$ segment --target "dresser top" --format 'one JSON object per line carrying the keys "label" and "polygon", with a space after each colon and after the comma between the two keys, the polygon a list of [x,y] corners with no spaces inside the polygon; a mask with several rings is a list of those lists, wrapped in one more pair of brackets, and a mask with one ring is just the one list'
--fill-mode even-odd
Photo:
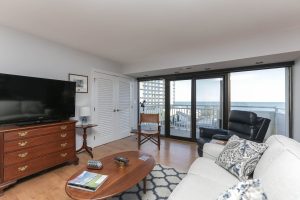
{"label": "dresser top", "polygon": [[45,123],[29,125],[19,126],[11,124],[12,125],[0,125],[0,133],[5,132],[12,131],[14,131],[19,130],[17,131],[29,129],[40,128],[54,126],[59,126],[59,125],[75,123],[78,121],[74,120],[64,120],[64,121],[49,123]]}

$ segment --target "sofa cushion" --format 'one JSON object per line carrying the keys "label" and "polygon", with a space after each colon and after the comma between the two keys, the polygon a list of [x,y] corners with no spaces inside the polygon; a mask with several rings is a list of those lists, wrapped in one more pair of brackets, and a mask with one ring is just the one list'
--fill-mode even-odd
{"label": "sofa cushion", "polygon": [[221,195],[219,196],[217,200],[263,200],[267,200],[267,196],[264,192],[261,183],[259,179],[251,179],[253,180],[249,180],[240,182],[227,190]]}
{"label": "sofa cushion", "polygon": [[191,166],[188,172],[189,174],[193,174],[198,175],[201,180],[201,177],[215,181],[227,186],[227,188],[228,188],[237,183],[238,179],[233,175],[223,168],[219,166],[212,160],[207,158],[201,157],[195,160]]}
{"label": "sofa cushion", "polygon": [[231,173],[239,178],[240,180],[244,180],[248,178],[248,176],[252,174],[260,158],[269,145],[260,143],[238,138],[240,137],[233,135],[229,140],[224,149],[220,154],[216,161],[216,163],[227,170]]}
{"label": "sofa cushion", "polygon": [[226,185],[221,183],[217,180],[213,180],[208,178],[200,177],[199,175],[193,174],[188,174],[177,186],[173,191],[168,199],[169,200],[182,200],[186,199],[191,200],[197,200],[201,199],[206,200],[216,200],[220,194],[222,194],[225,190],[229,189],[227,183]]}
{"label": "sofa cushion", "polygon": [[286,137],[277,135],[278,136],[271,136],[267,141],[270,146],[263,156],[257,167],[254,174],[254,178],[258,178],[261,179],[264,189],[267,194],[269,199],[280,200],[282,199],[287,200],[300,199],[300,180],[299,182],[300,174],[300,144],[294,140],[290,139]]}
{"label": "sofa cushion", "polygon": [[269,199],[276,200],[291,200],[300,199],[300,183],[299,179],[300,177],[300,158],[288,150],[281,154],[272,164],[264,174],[260,178],[264,187],[264,189],[267,194]]}
{"label": "sofa cushion", "polygon": [[265,151],[257,165],[254,172],[254,177],[260,177],[267,172],[268,168],[272,165],[275,160],[277,160],[280,155],[288,149],[293,152],[294,152],[299,155],[300,153],[300,144],[296,141],[287,137],[279,135],[274,135],[270,137],[269,137],[267,141],[266,142],[269,146],[267,150]]}

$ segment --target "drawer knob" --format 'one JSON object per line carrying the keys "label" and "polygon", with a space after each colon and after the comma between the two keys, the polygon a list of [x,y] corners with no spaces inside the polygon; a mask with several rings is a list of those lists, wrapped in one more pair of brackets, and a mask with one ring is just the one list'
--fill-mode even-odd
{"label": "drawer knob", "polygon": [[64,125],[60,127],[62,129],[60,130],[65,130],[67,127],[68,126]]}
{"label": "drawer knob", "polygon": [[21,137],[25,137],[28,133],[28,131],[22,131],[17,133],[19,134],[18,135]]}
{"label": "drawer knob", "polygon": [[18,154],[18,157],[23,158],[25,158],[28,154],[28,152],[26,152]]}
{"label": "drawer knob", "polygon": [[64,138],[67,136],[67,133],[64,133],[60,134],[61,137]]}
{"label": "drawer knob", "polygon": [[62,142],[61,147],[66,147],[68,143],[63,143]]}
{"label": "drawer knob", "polygon": [[22,172],[26,170],[28,167],[27,165],[21,167],[20,168],[19,166],[18,171]]}
{"label": "drawer knob", "polygon": [[22,141],[17,144],[21,147],[22,147],[26,146],[28,142],[26,141]]}
{"label": "drawer knob", "polygon": [[61,153],[61,155],[60,153],[61,157],[65,157],[69,154],[65,153]]}

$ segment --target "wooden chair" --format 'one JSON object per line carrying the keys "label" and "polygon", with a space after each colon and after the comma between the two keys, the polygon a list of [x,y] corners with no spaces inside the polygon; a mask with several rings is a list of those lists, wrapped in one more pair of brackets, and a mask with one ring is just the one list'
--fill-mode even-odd
{"label": "wooden chair", "polygon": [[[140,146],[145,143],[145,142],[150,141],[158,146],[159,151],[160,149],[160,133],[161,127],[159,124],[159,114],[141,114],[140,117],[140,121],[138,127],[138,149],[140,149]],[[141,130],[141,126],[144,122],[145,123],[157,124],[157,130]],[[143,135],[143,140],[142,138]]]}

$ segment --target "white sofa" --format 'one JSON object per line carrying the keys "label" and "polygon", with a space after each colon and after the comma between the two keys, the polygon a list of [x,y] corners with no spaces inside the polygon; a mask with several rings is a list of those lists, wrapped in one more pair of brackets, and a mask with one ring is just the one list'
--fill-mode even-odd
{"label": "white sofa", "polygon": [[[253,178],[258,178],[261,180],[263,188],[269,200],[300,200],[300,144],[296,141],[279,135],[269,137],[266,142],[269,146],[260,160],[254,172]],[[186,177],[179,183],[170,196],[168,200],[216,200],[219,195],[240,181],[237,178],[221,167],[215,164],[215,160],[224,147],[221,145],[208,143],[204,145],[203,152],[203,157],[197,158],[191,166]]]}

